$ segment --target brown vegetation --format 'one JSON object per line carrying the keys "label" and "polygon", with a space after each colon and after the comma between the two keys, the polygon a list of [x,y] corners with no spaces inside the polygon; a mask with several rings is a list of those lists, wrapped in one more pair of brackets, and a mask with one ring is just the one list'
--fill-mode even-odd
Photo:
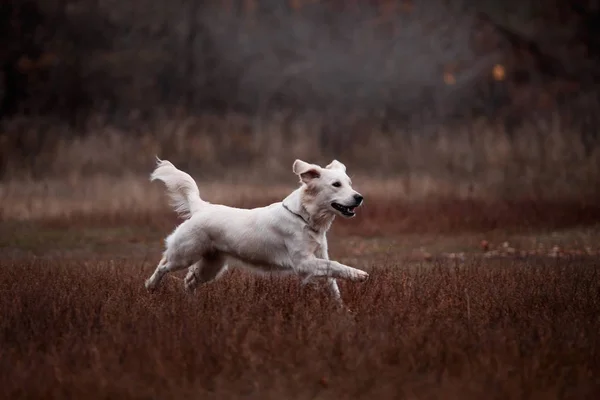
{"label": "brown vegetation", "polygon": [[120,128],[103,123],[86,128],[80,138],[72,138],[77,132],[65,125],[43,120],[6,120],[0,127],[0,167],[4,183],[0,188],[5,196],[17,196],[31,186],[37,193],[47,191],[52,197],[63,196],[66,190],[78,197],[92,192],[104,199],[109,192],[112,200],[134,196],[150,186],[147,179],[156,155],[170,160],[201,183],[201,193],[211,196],[214,190],[203,185],[216,182],[246,186],[251,185],[295,184],[291,166],[295,158],[325,164],[336,158],[345,163],[358,186],[371,185],[394,196],[415,200],[445,197],[488,199],[512,199],[524,197],[555,200],[588,198],[600,194],[600,150],[596,139],[586,139],[580,135],[580,128],[558,113],[551,119],[532,119],[512,132],[490,120],[473,120],[462,123],[413,128],[402,125],[391,126],[386,130],[372,123],[357,121],[341,121],[331,128],[322,118],[305,116],[287,117],[282,114],[260,121],[237,115],[178,118],[159,118],[149,124],[131,123],[136,127]]}
{"label": "brown vegetation", "polygon": [[[157,3],[140,14],[137,3],[89,2],[13,2],[0,16],[6,23],[7,50],[0,55],[4,92],[0,96],[0,140],[0,394],[7,398],[236,398],[265,399],[388,398],[501,399],[596,398],[600,393],[599,314],[600,154],[595,76],[598,50],[593,41],[598,11],[585,18],[587,6],[559,13],[566,22],[559,34],[553,20],[561,0],[523,16],[482,4],[465,10],[384,3],[395,9],[363,5],[353,11],[323,13],[325,2],[292,2],[288,11],[277,1],[225,2],[244,8],[242,12],[179,0],[177,4]],[[248,208],[278,201],[298,184],[290,169],[295,157],[321,164],[340,159],[367,200],[357,219],[336,221],[329,240],[333,259],[370,271],[371,279],[364,284],[340,283],[350,313],[337,309],[323,289],[301,286],[295,277],[259,277],[237,270],[187,296],[176,276],[166,279],[158,293],[148,294],[142,286],[158,260],[165,236],[178,222],[166,204],[162,185],[147,182],[156,155],[170,160],[197,179],[204,200]],[[479,48],[473,49],[468,38],[475,33]]]}
{"label": "brown vegetation", "polygon": [[[358,219],[336,221],[333,230],[339,233],[367,235],[475,232],[488,232],[496,229],[527,232],[534,230],[545,230],[596,226],[600,218],[600,205],[594,198],[574,200],[538,200],[523,198],[515,200],[489,199],[465,199],[435,196],[417,202],[405,197],[392,182],[358,186],[365,197],[365,205],[359,211]],[[167,230],[178,221],[167,205],[163,185],[133,180],[114,181],[113,186],[109,185],[110,180],[103,180],[96,188],[81,184],[82,191],[65,183],[52,189],[27,185],[23,188],[7,185],[0,201],[0,221],[6,222],[24,220],[32,221],[56,229],[96,226],[108,227],[132,225]],[[239,207],[249,208],[262,206],[279,201],[294,188],[294,184],[275,186],[253,185],[232,185],[212,183],[200,186],[202,195],[208,201]]]}
{"label": "brown vegetation", "polygon": [[67,263],[55,260],[19,264],[3,263],[0,273],[0,366],[0,386],[6,398],[245,398],[264,399],[299,398],[427,398],[463,399],[474,398],[593,398],[600,393],[597,377],[600,358],[597,333],[600,329],[597,262],[557,264],[553,261],[507,262],[440,263],[412,268],[399,268],[392,262],[371,270],[372,278],[365,284],[342,284],[343,294],[354,315],[337,311],[325,295],[313,288],[300,288],[296,279],[257,277],[234,271],[190,297],[184,294],[179,281],[169,280],[154,296],[145,292],[141,283],[151,269],[137,263]]}
{"label": "brown vegetation", "polygon": [[[79,192],[65,182],[42,189],[33,185],[15,186],[3,195],[3,210],[17,210],[21,201],[31,206],[30,214],[3,213],[0,226],[0,375],[0,386],[6,398],[246,398],[267,399],[298,398],[529,398],[595,398],[600,392],[598,379],[599,281],[596,253],[565,258],[535,257],[482,258],[481,239],[493,250],[512,233],[511,246],[532,246],[529,234],[550,250],[556,245],[597,246],[598,203],[589,202],[490,201],[450,199],[413,203],[397,195],[386,196],[386,184],[377,187],[356,219],[336,222],[331,235],[331,257],[370,271],[372,278],[364,284],[341,283],[342,293],[353,314],[337,311],[323,289],[300,286],[296,278],[259,277],[235,270],[191,296],[183,293],[181,280],[167,278],[158,293],[148,294],[142,286],[158,259],[164,237],[178,220],[165,206],[160,184],[154,194],[141,187],[130,204],[111,201],[111,193],[136,194],[135,186],[124,181],[116,185],[98,185],[97,190]],[[277,200],[289,187],[251,188],[212,184],[204,186],[207,198],[246,208]],[[434,257],[406,258],[411,250],[424,247]],[[468,257],[437,257],[445,252],[455,252],[469,250]],[[572,239],[554,235],[572,230]],[[541,231],[551,238],[536,237]]]}

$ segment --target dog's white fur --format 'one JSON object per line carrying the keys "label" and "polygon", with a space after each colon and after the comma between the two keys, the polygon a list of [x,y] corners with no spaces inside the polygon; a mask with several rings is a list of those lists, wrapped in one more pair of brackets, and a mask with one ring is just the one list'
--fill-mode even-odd
{"label": "dog's white fur", "polygon": [[184,283],[186,290],[194,290],[198,284],[213,280],[227,269],[226,258],[234,257],[257,271],[296,273],[307,281],[311,278],[326,278],[329,288],[336,299],[341,302],[340,292],[335,278],[363,281],[369,277],[366,272],[329,260],[326,235],[336,215],[352,218],[354,209],[362,203],[362,196],[351,187],[351,181],[343,164],[335,160],[325,168],[299,160],[293,163],[293,172],[300,177],[301,186],[280,202],[254,209],[243,209],[208,203],[201,199],[196,183],[190,175],[178,169],[169,161],[157,159],[157,166],[150,179],[165,182],[172,206],[185,219],[166,240],[166,249],[154,273],[145,283],[147,289],[154,290],[166,273],[189,268]]}

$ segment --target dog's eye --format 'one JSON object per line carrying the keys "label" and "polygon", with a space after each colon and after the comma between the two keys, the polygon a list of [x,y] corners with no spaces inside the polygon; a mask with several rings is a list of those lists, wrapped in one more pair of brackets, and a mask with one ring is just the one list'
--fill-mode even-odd
{"label": "dog's eye", "polygon": [[341,187],[341,183],[339,182],[334,182],[332,185],[332,186],[337,187]]}

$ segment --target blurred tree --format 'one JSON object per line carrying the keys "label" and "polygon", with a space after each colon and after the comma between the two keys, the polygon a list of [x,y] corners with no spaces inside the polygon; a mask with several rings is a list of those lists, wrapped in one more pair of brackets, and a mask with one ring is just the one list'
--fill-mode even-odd
{"label": "blurred tree", "polygon": [[[13,0],[0,9],[0,57],[4,90],[0,112],[7,115],[22,111],[54,113],[64,118],[95,111],[125,122],[130,115],[151,116],[157,106],[167,110],[183,109],[191,113],[237,111],[261,117],[278,110],[319,113],[336,124],[343,115],[364,115],[360,118],[410,120],[421,114],[425,119],[469,115],[518,115],[556,103],[562,106],[582,86],[594,91],[600,64],[599,11],[591,0],[552,0],[544,5],[533,0],[509,0],[500,3],[492,0],[432,0],[426,3],[407,0],[356,1],[238,0],[218,1],[174,0],[170,2],[155,0]],[[498,68],[502,68],[502,79],[498,79]]]}
{"label": "blurred tree", "polygon": [[43,51],[37,40],[36,33],[44,19],[34,2],[24,1],[8,1],[0,9],[0,62],[2,66],[3,92],[0,105],[0,115],[11,115],[19,111],[21,103],[29,96],[29,82],[32,73],[35,73],[38,67],[38,60]]}

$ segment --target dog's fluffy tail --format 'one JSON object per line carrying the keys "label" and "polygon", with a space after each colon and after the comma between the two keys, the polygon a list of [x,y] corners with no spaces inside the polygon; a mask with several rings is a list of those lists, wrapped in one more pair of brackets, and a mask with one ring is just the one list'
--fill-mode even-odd
{"label": "dog's fluffy tail", "polygon": [[170,203],[179,216],[186,219],[190,217],[202,207],[206,202],[202,200],[196,183],[190,175],[178,169],[170,162],[166,160],[161,160],[157,157],[157,165],[150,177],[150,181],[158,180],[163,181],[167,188],[167,193],[170,199]]}

